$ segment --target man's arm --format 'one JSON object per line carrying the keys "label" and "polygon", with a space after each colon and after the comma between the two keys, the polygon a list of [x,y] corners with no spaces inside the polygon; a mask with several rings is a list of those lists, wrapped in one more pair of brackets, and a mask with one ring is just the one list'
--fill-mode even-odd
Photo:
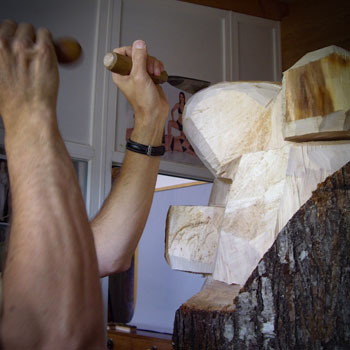
{"label": "man's arm", "polygon": [[0,26],[0,111],[5,125],[5,140],[12,196],[12,217],[9,249],[3,279],[3,309],[1,325],[1,341],[4,349],[26,348],[31,349],[103,349],[104,336],[102,304],[96,254],[92,233],[73,166],[58,130],[56,118],[56,105],[58,85],[57,62],[49,33],[43,28],[35,32],[31,25],[5,21]]}
{"label": "man's arm", "polygon": [[[92,222],[92,226],[98,258],[100,275],[102,276],[127,269],[144,228],[152,202],[159,165],[160,157],[149,156],[140,154],[127,150],[121,171],[118,178],[100,212]],[[133,68],[129,76],[120,76],[113,73],[113,79],[131,104],[135,114],[135,126],[130,138],[134,141],[146,145],[161,146],[165,122],[169,109],[167,100],[161,87],[154,84],[147,73],[158,75],[164,70],[161,62],[147,55],[147,50],[143,41],[136,41],[132,47],[123,47],[114,51],[132,57],[133,63]]]}

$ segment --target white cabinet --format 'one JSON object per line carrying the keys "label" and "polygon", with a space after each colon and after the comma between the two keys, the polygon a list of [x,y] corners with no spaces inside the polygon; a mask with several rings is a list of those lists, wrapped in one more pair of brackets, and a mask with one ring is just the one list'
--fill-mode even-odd
{"label": "white cabinet", "polygon": [[10,18],[20,22],[29,22],[33,24],[37,27],[47,27],[52,33],[53,37],[71,36],[76,38],[80,43],[83,49],[83,59],[77,64],[73,66],[60,66],[60,86],[58,104],[58,118],[59,126],[65,140],[82,144],[91,144],[91,137],[92,117],[91,108],[93,89],[94,56],[97,14],[98,8],[98,2],[93,0],[78,0],[70,1],[66,0],[56,1],[33,0],[29,1],[23,0],[2,0],[0,3],[0,19]]}

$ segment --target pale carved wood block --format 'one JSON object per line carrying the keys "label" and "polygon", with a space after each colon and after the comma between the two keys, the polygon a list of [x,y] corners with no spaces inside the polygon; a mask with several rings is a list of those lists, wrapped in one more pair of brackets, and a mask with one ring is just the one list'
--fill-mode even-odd
{"label": "pale carved wood block", "polygon": [[350,139],[350,52],[335,46],[331,46],[307,54],[293,66],[284,73],[283,82],[284,118],[285,122],[284,133],[285,139],[291,141],[341,140]]}
{"label": "pale carved wood block", "polygon": [[221,228],[218,248],[213,278],[228,283],[243,284],[249,276],[263,255],[272,244],[275,238],[275,232],[278,216],[279,206],[284,190],[289,151],[289,145],[283,148],[274,150],[251,153],[242,156],[233,182],[229,193],[223,221]]}
{"label": "pale carved wood block", "polygon": [[219,238],[219,232],[225,208],[219,207],[193,206],[171,206],[168,213],[166,229],[166,243],[165,256],[168,263],[172,269],[186,271],[201,273],[212,273],[214,266],[216,251]]}
{"label": "pale carved wood block", "polygon": [[332,142],[311,142],[300,144],[293,144],[290,150],[288,165],[286,172],[286,178],[285,185],[278,215],[278,224],[276,228],[276,234],[278,234],[288,222],[291,218],[299,209],[311,196],[313,192],[317,189],[318,184],[322,183],[325,179],[350,161],[350,141],[334,141]]}
{"label": "pale carved wood block", "polygon": [[229,284],[233,283],[243,285],[260,260],[273,243],[278,234],[300,207],[309,199],[319,183],[323,182],[325,178],[343,166],[350,161],[350,143],[341,141],[329,142],[294,144],[290,144],[278,149],[247,154],[241,157],[237,172],[229,191],[224,217],[222,222],[213,278]]}
{"label": "pale carved wood block", "polygon": [[194,95],[185,107],[183,120],[184,131],[198,155],[215,177],[232,179],[234,172],[234,160],[246,153],[255,152],[269,149],[269,144],[271,140],[272,130],[271,115],[273,102],[281,88],[279,83],[258,82],[250,83],[241,82],[231,83],[226,82],[214,85]]}

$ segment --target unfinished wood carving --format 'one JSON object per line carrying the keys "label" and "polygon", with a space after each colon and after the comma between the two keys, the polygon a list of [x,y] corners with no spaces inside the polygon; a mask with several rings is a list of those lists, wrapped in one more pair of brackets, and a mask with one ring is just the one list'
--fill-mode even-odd
{"label": "unfinished wood carving", "polygon": [[214,268],[214,264],[219,236],[219,228],[221,224],[225,209],[218,207],[184,206],[172,206],[168,213],[165,256],[168,263],[173,269],[187,271],[202,273],[212,273]]}
{"label": "unfinished wood carving", "polygon": [[[201,159],[208,164],[217,179],[211,195],[209,206],[195,211],[194,207],[171,207],[168,214],[166,241],[166,258],[171,268],[200,273],[211,273],[215,270],[215,278],[230,283],[242,283],[249,275],[264,251],[272,244],[275,234],[276,218],[266,223],[269,232],[257,241],[253,231],[246,242],[244,236],[246,232],[229,232],[237,216],[243,213],[226,206],[233,178],[240,168],[242,174],[240,178],[244,180],[246,171],[250,171],[262,158],[260,173],[268,171],[272,175],[267,179],[258,175],[255,181],[263,181],[260,187],[267,188],[270,182],[282,174],[282,184],[277,197],[282,195],[284,172],[280,170],[286,168],[288,149],[267,150],[273,147],[286,145],[282,137],[281,102],[280,96],[276,99],[278,103],[273,103],[280,89],[280,85],[272,83],[221,83],[196,96],[187,104],[184,121],[187,132],[193,136],[192,145],[200,152],[204,148],[211,156]],[[229,248],[227,253],[231,254],[230,246],[238,248],[236,255],[250,253],[251,263],[238,265],[233,275],[227,272],[229,269],[223,267],[227,260],[224,249]],[[251,208],[260,204],[260,212],[254,213],[257,219],[264,207],[271,206],[271,212],[278,212],[279,201],[270,196],[265,201],[263,191],[260,190],[259,198],[255,195],[241,200],[251,204]],[[222,228],[219,238],[219,233],[222,225],[229,231],[227,235]],[[251,178],[247,188],[254,188]],[[265,248],[256,249],[256,244],[262,244]],[[219,108],[223,101],[228,101],[223,108]],[[239,240],[239,244],[232,244],[232,240]],[[221,248],[217,251],[219,241]],[[239,125],[238,130],[233,125]],[[223,146],[226,152],[221,152]]]}
{"label": "unfinished wood carving", "polygon": [[[273,243],[278,233],[299,208],[305,203],[319,183],[350,160],[350,142],[341,141],[310,143],[293,143],[284,141],[282,135],[282,93],[278,85],[266,83],[222,83],[196,95],[187,104],[184,119],[185,131],[195,149],[206,150],[208,157],[201,155],[203,162],[208,164],[216,177],[208,207],[173,207],[169,210],[166,240],[166,258],[170,266],[174,269],[199,273],[213,274],[215,280],[243,285],[263,255]],[[220,104],[224,99],[229,99],[228,106],[220,110]],[[251,144],[247,141],[258,138]],[[223,120],[215,123],[216,118]],[[237,123],[239,132],[234,128]],[[248,109],[251,104],[253,112]],[[225,151],[219,151],[224,146]]]}
{"label": "unfinished wood carving", "polygon": [[167,258],[170,266],[188,271],[210,274],[204,287],[177,311],[174,326],[174,349],[347,349],[350,339],[350,304],[348,295],[350,262],[348,257],[350,217],[349,208],[350,140],[350,54],[342,49],[331,47],[307,55],[284,74],[283,87],[269,83],[221,83],[197,94],[187,103],[183,116],[185,132],[196,151],[215,177],[208,207],[178,207],[169,209],[167,235]]}

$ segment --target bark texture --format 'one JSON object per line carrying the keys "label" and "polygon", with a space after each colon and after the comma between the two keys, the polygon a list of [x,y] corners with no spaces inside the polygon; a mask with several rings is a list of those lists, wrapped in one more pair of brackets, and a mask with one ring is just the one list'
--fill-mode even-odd
{"label": "bark texture", "polygon": [[350,162],[319,185],[310,199],[292,218],[280,233],[274,244],[266,254],[232,303],[235,311],[216,310],[205,311],[185,303],[176,313],[174,325],[174,349],[274,349],[279,350],[298,349],[302,350],[313,349],[333,350],[350,349]]}

